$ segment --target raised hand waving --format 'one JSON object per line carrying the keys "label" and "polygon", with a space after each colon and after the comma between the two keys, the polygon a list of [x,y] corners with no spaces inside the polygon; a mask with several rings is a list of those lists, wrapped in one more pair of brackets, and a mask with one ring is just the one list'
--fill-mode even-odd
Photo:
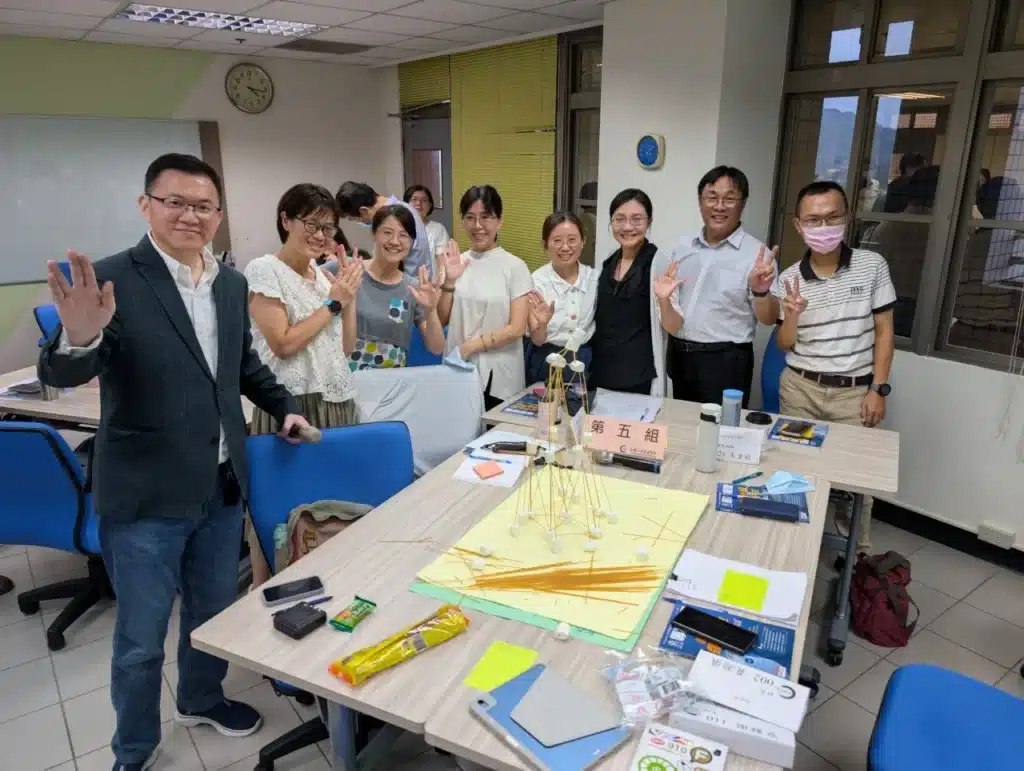
{"label": "raised hand waving", "polygon": [[98,287],[94,267],[86,256],[70,249],[67,253],[70,264],[72,280],[70,284],[54,260],[47,263],[47,283],[53,297],[54,303],[70,344],[77,347],[85,346],[91,343],[111,321],[116,309],[113,283],[109,281]]}
{"label": "raised hand waving", "polygon": [[436,308],[440,299],[441,294],[439,283],[430,281],[427,266],[421,265],[418,270],[418,286],[414,286],[410,285],[409,290],[415,300],[428,314]]}
{"label": "raised hand waving", "polygon": [[669,299],[684,282],[684,279],[676,277],[679,264],[678,260],[672,262],[662,274],[656,276],[654,282],[654,291],[657,298],[661,300]]}

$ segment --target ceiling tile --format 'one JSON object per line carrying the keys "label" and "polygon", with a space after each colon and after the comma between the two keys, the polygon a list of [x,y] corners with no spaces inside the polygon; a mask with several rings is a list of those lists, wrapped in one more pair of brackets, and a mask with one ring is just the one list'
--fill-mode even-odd
{"label": "ceiling tile", "polygon": [[477,5],[494,6],[516,10],[535,10],[542,7],[551,6],[560,0],[469,0]]}
{"label": "ceiling tile", "polygon": [[601,20],[603,16],[603,8],[599,0],[572,0],[544,9],[544,13],[579,21]]}
{"label": "ceiling tile", "polygon": [[380,62],[409,58],[415,54],[409,51],[396,48],[378,47],[364,52],[360,52],[360,54],[382,61]]}
{"label": "ceiling tile", "polygon": [[66,39],[73,40],[81,39],[85,33],[83,30],[77,30],[54,27],[43,27],[39,26],[6,24],[0,23],[0,36],[17,36]]}
{"label": "ceiling tile", "polygon": [[[191,39],[201,42],[235,45],[241,45],[254,48],[264,48],[279,45],[287,41],[295,39],[295,36],[272,35],[253,33],[243,33],[238,31],[224,30],[201,30]],[[240,38],[244,43],[237,43]]]}
{"label": "ceiling tile", "polygon": [[414,0],[302,0],[305,4],[357,10],[362,10],[372,12],[385,12],[408,4]]}
{"label": "ceiling tile", "polygon": [[407,39],[408,35],[403,35],[381,32],[376,32],[340,27],[310,36],[314,39],[368,45],[387,45]]}
{"label": "ceiling tile", "polygon": [[122,4],[121,0],[0,0],[0,8],[9,9],[30,10],[57,13],[69,13],[86,16],[105,17],[117,11]]}
{"label": "ceiling tile", "polygon": [[505,31],[469,26],[463,26],[437,33],[431,37],[457,43],[474,44],[487,42],[509,36]]}
{"label": "ceiling tile", "polygon": [[393,15],[443,22],[449,22],[459,24],[470,24],[495,19],[513,13],[506,9],[480,6],[455,0],[421,0],[393,11]]}
{"label": "ceiling tile", "polygon": [[168,5],[172,7],[194,10],[200,10],[230,13],[245,13],[264,3],[268,0],[176,0]]}
{"label": "ceiling tile", "polygon": [[[252,10],[252,14],[261,18],[308,23],[329,26],[345,24],[366,17],[369,13],[360,11],[309,5],[304,3],[292,2],[285,0],[275,0]],[[203,0],[193,0],[199,2]]]}
{"label": "ceiling tile", "polygon": [[424,37],[419,37],[392,44],[390,47],[397,49],[418,52],[434,52],[458,47],[459,44],[451,41],[441,40]]}
{"label": "ceiling tile", "polygon": [[543,14],[528,12],[524,12],[482,23],[483,26],[510,33],[531,33],[557,29],[567,26],[568,20]]}
{"label": "ceiling tile", "polygon": [[110,32],[148,37],[156,37],[186,39],[194,36],[200,32],[199,28],[151,22],[138,22],[119,19],[111,19],[102,23],[97,29]]}
{"label": "ceiling tile", "polygon": [[241,56],[256,56],[261,55],[268,49],[215,41],[187,40],[178,42],[174,47],[177,49],[198,50]]}
{"label": "ceiling tile", "polygon": [[67,29],[87,30],[96,26],[100,21],[99,17],[20,10],[5,10],[0,7],[0,23],[6,24],[25,25],[41,27],[57,27]]}
{"label": "ceiling tile", "polygon": [[348,25],[349,28],[409,35],[426,35],[445,30],[451,28],[454,24],[408,18],[382,14],[378,14]]}
{"label": "ceiling tile", "polygon": [[155,38],[98,31],[88,32],[83,40],[90,42],[157,47],[168,47],[176,45],[179,41],[172,38]]}
{"label": "ceiling tile", "polygon": [[378,65],[382,63],[382,60],[369,57],[362,54],[350,54],[338,57],[339,62],[356,66],[365,66]]}

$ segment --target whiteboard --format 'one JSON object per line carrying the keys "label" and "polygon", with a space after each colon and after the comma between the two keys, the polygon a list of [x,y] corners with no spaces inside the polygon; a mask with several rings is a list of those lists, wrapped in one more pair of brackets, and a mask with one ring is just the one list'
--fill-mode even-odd
{"label": "whiteboard", "polygon": [[145,170],[162,153],[179,152],[201,156],[198,124],[194,122],[124,119],[0,116],[0,233],[4,234],[0,251],[0,284],[45,280],[46,260],[64,260],[67,249],[75,249],[97,260],[135,245],[146,232],[146,223],[138,209],[137,200],[143,190]]}

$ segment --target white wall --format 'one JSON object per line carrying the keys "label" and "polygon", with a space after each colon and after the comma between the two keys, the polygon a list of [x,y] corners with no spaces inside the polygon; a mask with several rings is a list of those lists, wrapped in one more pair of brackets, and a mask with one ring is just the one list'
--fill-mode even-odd
{"label": "white wall", "polygon": [[[342,181],[352,179],[369,183],[385,195],[401,188],[401,138],[399,120],[386,117],[398,107],[397,67],[376,70],[325,63],[273,58],[260,59],[275,82],[275,102],[266,113],[252,117],[233,108],[224,97],[223,78],[238,58],[222,55],[175,113],[176,118],[218,121],[232,245],[240,264],[281,246],[275,227],[276,203],[288,187],[299,182],[316,182],[335,192]],[[369,237],[358,227],[346,226],[345,233],[356,245],[369,246]],[[395,162],[400,173],[396,179],[393,169]]]}

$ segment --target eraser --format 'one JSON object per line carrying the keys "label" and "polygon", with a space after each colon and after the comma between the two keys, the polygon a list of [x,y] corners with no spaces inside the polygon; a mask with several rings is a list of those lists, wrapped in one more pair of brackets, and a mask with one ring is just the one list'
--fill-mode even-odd
{"label": "eraser", "polygon": [[560,622],[556,627],[554,634],[555,639],[561,641],[568,641],[571,637],[571,628],[569,624],[565,622]]}
{"label": "eraser", "polygon": [[473,469],[477,476],[482,480],[489,479],[503,474],[503,468],[496,462],[492,460],[475,465]]}

